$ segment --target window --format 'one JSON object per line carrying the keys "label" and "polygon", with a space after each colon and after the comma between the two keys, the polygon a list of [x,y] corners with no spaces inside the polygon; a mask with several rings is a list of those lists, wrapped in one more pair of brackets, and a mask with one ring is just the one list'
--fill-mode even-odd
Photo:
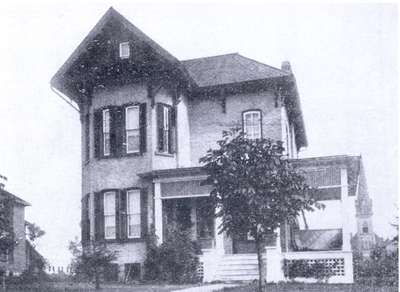
{"label": "window", "polygon": [[141,207],[140,194],[140,190],[129,190],[127,193],[127,225],[128,231],[127,229],[128,238],[140,238],[141,236]]}
{"label": "window", "polygon": [[157,124],[158,130],[157,128],[158,134],[158,152],[165,153],[173,153],[173,149],[174,145],[173,145],[175,137],[175,116],[173,107],[168,105],[158,104],[157,107]]}
{"label": "window", "polygon": [[247,139],[257,139],[261,138],[261,113],[258,109],[253,111],[248,111],[243,113],[243,130],[246,135]]}
{"label": "window", "polygon": [[93,138],[94,157],[98,159],[112,157],[119,157],[132,154],[141,154],[146,152],[146,132],[147,128],[146,117],[146,103],[141,103],[133,105],[111,106],[107,108],[96,110],[93,114]]}
{"label": "window", "polygon": [[120,57],[121,59],[125,59],[129,58],[130,54],[130,49],[129,42],[123,42],[119,44],[119,51]]}
{"label": "window", "polygon": [[126,123],[125,129],[126,127],[126,153],[130,153],[139,152],[140,148],[140,134],[139,111],[139,106],[130,106],[126,108],[126,119],[125,123]]}
{"label": "window", "polygon": [[362,228],[362,232],[365,234],[367,234],[369,230],[368,231],[368,227],[367,223],[364,223]]}
{"label": "window", "polygon": [[141,264],[139,263],[128,263],[124,265],[125,269],[125,279],[127,279],[129,281],[136,280],[140,280],[141,272]]}
{"label": "window", "polygon": [[105,239],[115,239],[116,237],[116,218],[115,213],[116,209],[115,202],[115,192],[105,192],[104,195],[104,231]]}
{"label": "window", "polygon": [[163,147],[162,147],[165,152],[169,152],[169,126],[170,114],[170,110],[168,107],[164,106],[163,109]]}
{"label": "window", "polygon": [[110,111],[109,109],[105,109],[102,111],[103,125],[103,155],[105,156],[109,156],[110,154]]}

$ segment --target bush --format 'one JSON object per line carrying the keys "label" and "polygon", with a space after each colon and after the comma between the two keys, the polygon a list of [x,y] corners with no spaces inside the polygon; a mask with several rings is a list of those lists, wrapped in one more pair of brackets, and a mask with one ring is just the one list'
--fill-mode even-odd
{"label": "bush", "polygon": [[311,264],[310,264],[305,260],[284,260],[284,275],[292,280],[296,278],[313,278],[319,281],[325,280],[325,281],[329,279],[332,275],[329,271],[330,269],[322,262],[317,261]]}
{"label": "bush", "polygon": [[376,285],[381,286],[385,285],[392,286],[398,286],[398,250],[391,252],[386,251],[385,247],[380,246],[376,246],[372,251],[370,257],[366,258],[361,255],[356,253],[353,257],[354,261],[354,266],[355,278],[356,282],[360,284],[371,285]]}
{"label": "bush", "polygon": [[145,274],[144,275],[144,279],[150,281],[159,281],[176,284],[193,283],[201,281],[198,276],[199,260],[198,255],[201,251],[198,245],[190,239],[190,230],[184,230],[174,227],[170,227],[168,231],[168,235],[165,241],[159,246],[156,245],[156,238],[153,230],[150,234],[146,258],[144,265]]}

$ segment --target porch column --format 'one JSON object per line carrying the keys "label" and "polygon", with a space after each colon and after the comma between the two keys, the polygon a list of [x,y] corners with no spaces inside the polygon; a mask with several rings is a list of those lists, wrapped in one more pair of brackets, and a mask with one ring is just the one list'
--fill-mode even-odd
{"label": "porch column", "polygon": [[342,249],[344,251],[351,251],[350,236],[350,220],[348,212],[349,197],[348,196],[348,184],[347,169],[345,168],[341,168],[341,197],[342,229],[343,240]]}
{"label": "porch column", "polygon": [[[224,254],[224,238],[223,233],[219,234],[219,227],[222,223],[222,218],[220,217],[215,217],[215,242],[216,246],[215,247],[217,252],[221,254]],[[216,214],[219,212],[219,208],[217,208],[215,212]]]}
{"label": "porch column", "polygon": [[155,234],[157,237],[157,244],[161,244],[163,241],[163,221],[162,208],[161,189],[161,185],[159,182],[155,182],[157,183],[154,183],[154,220]]}

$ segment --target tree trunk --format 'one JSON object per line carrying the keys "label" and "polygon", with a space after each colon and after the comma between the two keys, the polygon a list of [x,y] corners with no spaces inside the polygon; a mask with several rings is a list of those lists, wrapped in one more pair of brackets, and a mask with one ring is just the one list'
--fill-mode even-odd
{"label": "tree trunk", "polygon": [[2,287],[3,291],[6,291],[6,280],[5,282],[6,277],[6,273],[4,270],[2,277]]}
{"label": "tree trunk", "polygon": [[100,278],[99,271],[96,271],[95,274],[95,289],[98,290],[100,289]]}
{"label": "tree trunk", "polygon": [[256,235],[255,241],[257,254],[258,264],[259,273],[258,290],[260,292],[262,292],[263,272],[264,269],[263,268],[262,249],[262,243],[260,242],[260,238],[257,236]]}

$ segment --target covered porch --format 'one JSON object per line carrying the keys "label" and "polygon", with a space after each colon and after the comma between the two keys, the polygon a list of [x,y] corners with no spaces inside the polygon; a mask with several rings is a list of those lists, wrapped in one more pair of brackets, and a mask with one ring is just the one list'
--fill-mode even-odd
{"label": "covered porch", "polygon": [[155,232],[158,239],[158,244],[162,243],[168,235],[169,229],[178,227],[185,230],[190,230],[191,238],[199,244],[204,253],[215,252],[224,254],[224,234],[218,234],[218,226],[220,226],[220,219],[215,217],[215,211],[210,203],[210,195],[211,187],[204,183],[206,176],[199,166],[194,168],[184,168],[159,170],[139,175],[143,178],[151,179],[154,187],[154,207],[153,211]]}

